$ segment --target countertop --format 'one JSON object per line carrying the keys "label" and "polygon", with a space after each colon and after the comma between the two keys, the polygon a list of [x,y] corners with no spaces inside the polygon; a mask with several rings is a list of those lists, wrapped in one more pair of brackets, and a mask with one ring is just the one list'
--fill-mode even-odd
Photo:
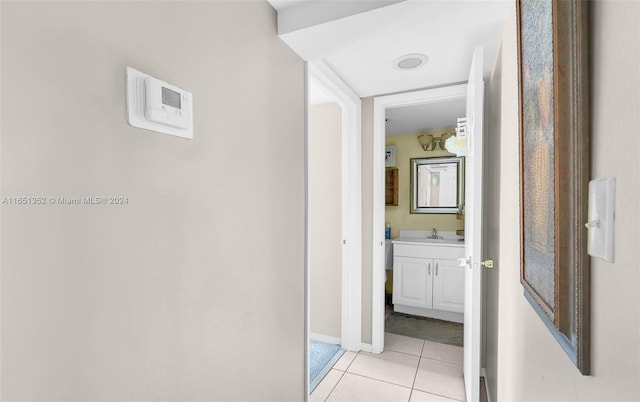
{"label": "countertop", "polygon": [[440,239],[430,239],[431,231],[400,230],[400,236],[392,240],[392,244],[421,245],[427,245],[455,247],[464,247],[463,237],[455,235],[455,232],[439,232],[439,235],[445,238]]}

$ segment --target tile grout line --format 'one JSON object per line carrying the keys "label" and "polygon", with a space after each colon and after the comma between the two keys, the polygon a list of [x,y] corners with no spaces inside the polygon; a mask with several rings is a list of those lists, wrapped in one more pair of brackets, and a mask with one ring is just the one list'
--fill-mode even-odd
{"label": "tile grout line", "polygon": [[[345,374],[348,372],[349,374],[368,379],[381,382],[388,384],[394,385],[405,388],[410,389],[412,388],[406,386],[395,383],[388,381],[383,380],[356,373],[347,371],[350,367],[355,361],[357,357],[360,353],[360,351],[358,351],[347,368],[344,372]],[[414,355],[409,355],[412,356],[416,356]],[[402,352],[398,352],[396,353],[400,353]],[[418,361],[419,363],[419,358]]]}
{"label": "tile grout line", "polygon": [[[326,402],[335,390],[342,379],[343,379],[344,375],[360,352],[361,351],[358,351],[353,358],[347,366],[344,371],[337,369],[335,369],[337,371],[341,373],[339,379],[328,394],[327,393],[327,397],[323,400]],[[340,359],[334,363],[334,366],[330,369],[334,370],[334,368],[335,364],[337,364]]]}
{"label": "tile grout line", "polygon": [[[362,378],[366,378],[375,381],[397,386],[411,390],[411,388],[407,386],[395,383],[390,381],[386,381],[378,378],[370,377],[366,375],[360,374],[354,372],[350,372],[348,373]],[[400,353],[411,356],[418,357],[418,363],[419,361],[419,356],[417,356],[410,354],[399,352],[397,352],[393,351],[396,353]],[[352,364],[355,360],[355,356],[352,362]],[[360,353],[359,351],[358,354]],[[350,367],[351,363],[349,366]]]}
{"label": "tile grout line", "polygon": [[[463,365],[450,362],[442,360],[432,358],[424,356],[420,356],[420,363],[422,359],[424,359],[442,363],[446,363],[450,365],[460,366],[464,366]],[[456,402],[463,402],[459,400],[451,397],[447,395],[444,395],[436,393],[429,391],[417,389],[418,390],[432,395],[436,395]],[[426,340],[423,346],[422,352],[424,352],[424,348],[426,347]],[[415,381],[414,379],[414,384],[412,388],[412,394],[415,387]],[[416,374],[416,380],[417,378],[417,372]]]}
{"label": "tile grout line", "polygon": [[421,362],[422,356],[422,354],[424,350],[426,342],[422,341],[422,347],[420,353],[418,357],[418,363],[416,369],[416,370],[409,397],[409,402],[410,402],[413,395],[413,391],[414,391],[418,373]]}
{"label": "tile grout line", "polygon": [[385,352],[387,351],[390,352],[398,353],[410,356],[419,357],[424,357],[418,354],[416,354],[405,352],[388,349],[386,349]]}
{"label": "tile grout line", "polygon": [[351,360],[347,366],[344,371],[346,373],[350,367],[359,355],[360,353],[360,351],[357,351],[354,356]]}
{"label": "tile grout line", "polygon": [[430,360],[437,362],[447,363],[448,364],[458,366],[462,366],[463,368],[463,364],[453,362],[445,360],[443,360],[431,357],[423,356],[419,356],[422,358]]}
{"label": "tile grout line", "polygon": [[[341,372],[340,378],[339,379],[328,394],[324,400],[326,402],[327,402],[332,393],[333,393],[342,379],[343,379],[344,375],[347,372]],[[338,369],[337,371],[339,371]]]}
{"label": "tile grout line", "polygon": [[[415,373],[413,384],[411,388],[409,402],[413,395],[413,391],[416,390],[451,400],[453,402],[463,402],[459,400],[446,395],[442,395],[428,391],[421,390],[414,387],[417,380],[417,376],[419,371],[419,367],[422,359],[428,359],[428,360],[453,366],[463,366],[463,364],[453,362],[445,360],[441,360],[436,358],[431,357],[423,356],[423,354],[428,345],[427,346],[427,342],[440,343],[431,341],[422,340],[422,348],[418,356],[418,366],[416,369],[416,375]],[[386,349],[393,352],[412,356],[416,356],[415,354],[388,349]],[[372,379],[377,381],[386,382],[378,379],[364,376],[363,377]],[[457,347],[459,346],[453,345],[449,345],[451,346]],[[445,346],[450,344],[443,343]],[[417,339],[416,337],[411,339]],[[400,386],[402,385],[396,384],[394,384]]]}
{"label": "tile grout line", "polygon": [[[380,379],[371,377],[357,373],[349,372],[348,374],[349,374],[363,378],[369,379],[374,381],[383,383],[411,390],[411,387]],[[346,371],[345,374],[347,374],[348,373]]]}
{"label": "tile grout line", "polygon": [[449,396],[436,393],[428,391],[421,390],[419,389],[415,389],[421,392],[426,393],[432,395],[438,396],[452,401],[453,402],[465,402],[458,399],[453,398]]}

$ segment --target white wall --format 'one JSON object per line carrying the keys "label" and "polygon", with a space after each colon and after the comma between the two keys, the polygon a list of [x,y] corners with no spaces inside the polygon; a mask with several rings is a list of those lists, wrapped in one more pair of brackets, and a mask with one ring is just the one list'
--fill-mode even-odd
{"label": "white wall", "polygon": [[341,108],[336,102],[317,105],[310,106],[308,118],[309,129],[308,136],[308,166],[309,220],[308,224],[309,238],[310,316],[310,334],[341,338],[342,246],[340,241],[342,237],[341,182]]}
{"label": "white wall", "polygon": [[373,97],[362,98],[362,194],[362,311],[362,342],[366,344],[372,344],[372,281],[373,275],[372,271],[373,213],[373,122],[374,116]]}
{"label": "white wall", "polygon": [[640,90],[639,71],[640,33],[639,28],[640,4],[636,2],[595,1],[590,3],[591,79],[592,178],[615,176],[617,181],[616,200],[615,263],[592,259],[591,376],[582,376],[574,366],[525,299],[519,282],[518,195],[518,156],[517,83],[515,26],[515,13],[507,20],[503,37],[501,75],[500,157],[499,238],[497,263],[499,291],[499,303],[492,303],[498,310],[488,312],[497,315],[497,340],[487,351],[498,355],[487,357],[487,365],[497,373],[497,394],[494,399],[504,401],[628,401],[640,399],[640,345],[640,293],[636,290],[640,279],[638,263],[640,245],[638,234],[639,164],[637,154],[640,149],[637,132],[639,124]]}
{"label": "white wall", "polygon": [[[1,238],[1,399],[6,400],[185,400],[299,401],[304,399],[304,113],[304,64],[276,35],[276,13],[265,1],[213,2],[1,2],[2,113],[1,140],[1,196],[72,196],[118,195],[128,197],[128,204],[119,206],[55,205],[35,206],[2,205]],[[127,64],[194,92],[195,139],[186,140],[130,127],[125,121],[124,70]]]}

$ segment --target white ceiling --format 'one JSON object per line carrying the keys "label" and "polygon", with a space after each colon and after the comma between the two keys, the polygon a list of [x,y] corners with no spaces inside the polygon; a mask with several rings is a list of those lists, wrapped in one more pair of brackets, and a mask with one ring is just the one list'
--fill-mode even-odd
{"label": "white ceiling", "polygon": [[448,128],[452,128],[456,126],[457,118],[465,116],[465,99],[459,99],[446,102],[435,103],[387,109],[386,114],[386,135],[390,135],[412,133],[423,131],[429,131]]}
{"label": "white ceiling", "polygon": [[[467,82],[473,49],[478,46],[484,46],[485,79],[489,78],[497,54],[503,23],[508,13],[514,6],[514,0],[350,0],[334,1],[312,0],[268,0],[278,12],[280,37],[306,61],[322,60],[361,97],[367,97],[404,91]],[[425,66],[413,70],[403,71],[393,68],[391,64],[394,59],[407,53],[423,53],[430,59]],[[424,121],[423,116],[442,116],[444,111],[421,110],[418,114],[414,108],[413,113],[403,113],[403,120],[416,120],[413,124],[403,123],[408,132],[420,131],[416,127],[439,124]],[[464,110],[451,113],[457,117],[464,115]],[[456,125],[454,118],[448,128]]]}

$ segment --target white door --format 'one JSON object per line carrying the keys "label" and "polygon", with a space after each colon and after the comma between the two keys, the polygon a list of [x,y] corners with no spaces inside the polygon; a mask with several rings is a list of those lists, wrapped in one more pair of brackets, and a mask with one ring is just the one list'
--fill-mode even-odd
{"label": "white door", "polygon": [[481,292],[482,268],[480,264],[482,239],[481,238],[482,213],[483,119],[484,86],[483,77],[483,48],[475,48],[467,88],[466,108],[468,139],[468,152],[466,157],[465,170],[465,256],[466,263],[465,276],[464,335],[464,378],[467,401],[478,401],[480,388],[481,319]]}

